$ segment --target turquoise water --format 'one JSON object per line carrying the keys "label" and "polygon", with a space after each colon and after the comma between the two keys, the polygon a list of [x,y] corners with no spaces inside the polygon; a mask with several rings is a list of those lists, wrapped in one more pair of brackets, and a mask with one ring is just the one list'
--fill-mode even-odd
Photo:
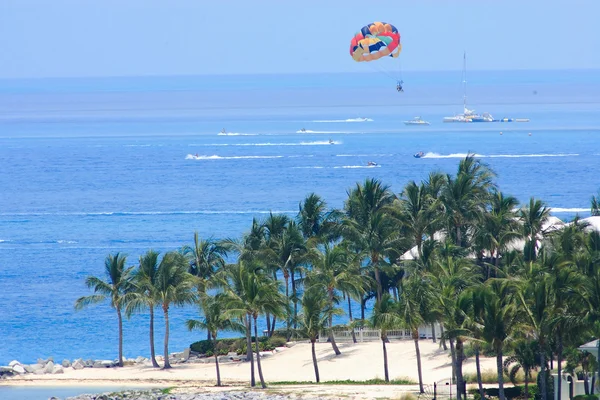
{"label": "turquoise water", "polygon": [[110,392],[115,392],[127,390],[132,388],[122,386],[108,387],[42,387],[22,387],[0,386],[0,399],[13,400],[47,400],[52,396],[63,399],[84,394],[90,394]]}
{"label": "turquoise water", "polygon": [[[270,211],[294,215],[302,198],[313,190],[325,198],[332,207],[341,207],[348,188],[368,177],[380,178],[398,193],[409,180],[423,179],[431,170],[454,171],[459,159],[469,151],[479,153],[497,173],[501,189],[526,202],[531,195],[545,200],[562,219],[588,213],[589,199],[600,187],[600,145],[600,71],[526,72],[470,73],[468,95],[471,108],[501,117],[530,118],[530,123],[442,124],[442,118],[462,111],[460,72],[405,74],[405,94],[395,92],[395,83],[374,75],[336,75],[140,78],[16,81],[0,81],[0,310],[0,365],[15,359],[31,364],[39,357],[70,358],[115,358],[117,354],[116,316],[105,304],[77,313],[73,308],[74,299],[89,293],[83,283],[85,276],[101,274],[106,254],[119,251],[127,253],[131,264],[150,247],[164,252],[191,242],[196,229],[202,236],[239,237],[249,228],[253,217],[263,218]],[[141,314],[124,323],[125,356],[148,355],[147,318]],[[192,307],[171,311],[171,351],[178,351],[206,335],[186,332],[182,322],[197,315]],[[431,122],[429,127],[408,127],[402,122],[418,115]],[[161,344],[163,326],[159,317],[156,342]],[[422,160],[411,157],[418,150],[428,153]],[[367,168],[367,161],[376,161],[379,167]],[[230,135],[217,135],[223,127]]]}

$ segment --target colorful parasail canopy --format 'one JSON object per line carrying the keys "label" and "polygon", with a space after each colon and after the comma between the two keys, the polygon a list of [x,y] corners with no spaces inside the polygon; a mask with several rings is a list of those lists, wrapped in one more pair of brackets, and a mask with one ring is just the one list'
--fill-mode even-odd
{"label": "colorful parasail canopy", "polygon": [[350,46],[350,53],[353,59],[358,62],[373,61],[386,56],[397,57],[401,51],[400,35],[398,30],[393,25],[382,22],[374,22],[365,26],[352,38]]}

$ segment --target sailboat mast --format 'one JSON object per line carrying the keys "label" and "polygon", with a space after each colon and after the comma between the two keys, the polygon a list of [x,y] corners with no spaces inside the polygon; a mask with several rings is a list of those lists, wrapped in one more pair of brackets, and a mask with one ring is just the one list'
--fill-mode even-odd
{"label": "sailboat mast", "polygon": [[463,109],[466,110],[467,90],[467,85],[466,66],[466,51],[464,51],[463,56],[463,105]]}

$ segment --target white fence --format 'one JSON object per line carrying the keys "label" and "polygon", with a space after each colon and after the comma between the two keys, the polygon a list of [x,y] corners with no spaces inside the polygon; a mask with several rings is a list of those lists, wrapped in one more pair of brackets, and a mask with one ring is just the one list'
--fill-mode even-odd
{"label": "white fence", "polygon": [[[373,329],[355,329],[354,332],[357,342],[381,340],[381,331]],[[412,339],[412,333],[410,329],[398,329],[394,330],[390,330],[386,333],[389,340],[393,340]],[[338,330],[334,328],[333,332],[336,342],[348,342],[353,341],[352,330],[348,329],[342,330]],[[420,328],[419,329],[419,339],[432,339],[433,337],[431,326],[425,326]],[[328,333],[322,332],[319,336],[319,342],[328,342]],[[437,339],[441,338],[441,331],[440,326],[437,322],[435,325],[435,335]]]}

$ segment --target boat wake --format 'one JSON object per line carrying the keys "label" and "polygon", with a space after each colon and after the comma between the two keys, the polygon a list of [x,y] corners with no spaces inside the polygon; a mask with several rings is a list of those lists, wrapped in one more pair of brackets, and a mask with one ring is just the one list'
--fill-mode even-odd
{"label": "boat wake", "polygon": [[337,154],[336,157],[388,157],[393,156],[393,154]]}
{"label": "boat wake", "polygon": [[282,158],[285,156],[223,156],[213,155],[209,156],[205,155],[195,155],[189,154],[184,158],[187,160],[219,160],[242,159],[271,159]]}
{"label": "boat wake", "polygon": [[312,141],[310,142],[306,142],[284,143],[272,143],[268,142],[266,143],[224,143],[202,144],[192,144],[189,146],[312,146],[325,145],[340,144],[343,142],[337,141]]}
{"label": "boat wake", "polygon": [[249,133],[244,133],[226,132],[220,132],[216,135],[221,136],[256,136],[259,134]]}
{"label": "boat wake", "polygon": [[342,123],[363,122],[373,122],[373,119],[369,118],[349,118],[351,119],[339,120],[315,120],[311,122],[320,123]]}
{"label": "boat wake", "polygon": [[[574,157],[580,155],[576,153],[558,153],[556,154],[544,153],[541,154],[500,154],[492,155],[474,154],[475,157],[482,158],[530,158],[553,157]],[[469,154],[465,153],[453,153],[445,155],[431,152],[429,152],[420,158],[440,159],[447,158],[464,158]]]}
{"label": "boat wake", "polygon": [[349,166],[336,166],[332,168],[337,169],[354,169],[373,168],[379,168],[382,166],[378,165],[351,165]]}
{"label": "boat wake", "polygon": [[318,130],[297,130],[296,133],[305,134],[349,134],[353,132],[343,131],[336,131]]}

